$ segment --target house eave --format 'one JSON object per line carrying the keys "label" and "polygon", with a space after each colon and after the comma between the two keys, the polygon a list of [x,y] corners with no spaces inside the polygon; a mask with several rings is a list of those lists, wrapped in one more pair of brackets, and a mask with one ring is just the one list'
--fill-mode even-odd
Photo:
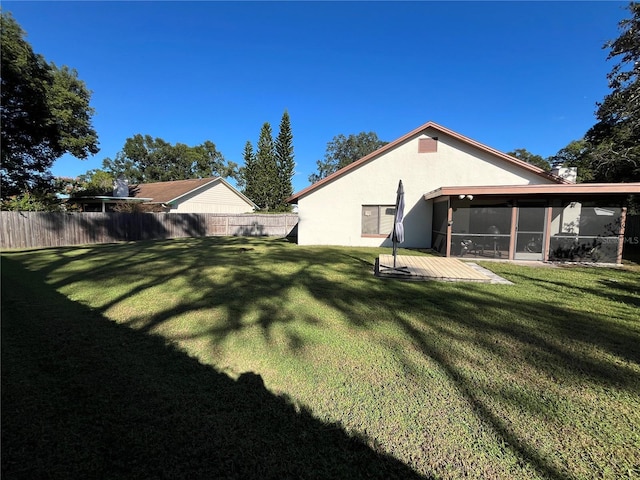
{"label": "house eave", "polygon": [[609,195],[622,196],[634,194],[640,194],[640,183],[583,183],[581,184],[551,184],[484,186],[464,186],[442,187],[426,193],[423,196],[425,200],[431,200],[447,196],[469,195],[478,196],[527,196],[531,195],[574,196],[590,196]]}
{"label": "house eave", "polygon": [[86,203],[91,202],[99,203],[103,202],[126,203],[147,203],[152,201],[152,198],[126,197],[104,196],[82,196],[78,197],[70,197],[67,201],[81,201]]}

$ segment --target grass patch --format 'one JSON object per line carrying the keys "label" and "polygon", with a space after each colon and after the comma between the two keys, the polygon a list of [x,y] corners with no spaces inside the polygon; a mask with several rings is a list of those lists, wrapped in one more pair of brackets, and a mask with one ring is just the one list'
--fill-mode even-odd
{"label": "grass patch", "polygon": [[205,238],[6,253],[2,265],[2,374],[3,472],[16,478],[69,477],[70,470],[84,476],[198,478],[411,478],[636,478],[640,473],[640,337],[638,272],[627,269],[578,268],[537,268],[497,263],[484,264],[516,285],[382,281],[371,275],[375,258],[389,249],[302,247],[273,239]]}

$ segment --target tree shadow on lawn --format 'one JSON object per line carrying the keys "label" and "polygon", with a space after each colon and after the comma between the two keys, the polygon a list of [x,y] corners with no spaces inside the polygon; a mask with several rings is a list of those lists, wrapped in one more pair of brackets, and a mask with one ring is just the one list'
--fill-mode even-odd
{"label": "tree shadow on lawn", "polygon": [[[541,328],[553,333],[559,337],[566,337],[595,346],[636,364],[640,364],[640,324],[635,317],[635,325],[624,322],[603,322],[603,315],[607,317],[612,314],[595,315],[585,315],[550,302],[547,309],[541,309],[546,315],[540,315],[538,319]],[[577,285],[564,281],[539,278],[532,274],[510,273],[510,278],[516,282],[525,282],[548,289],[554,286],[571,295],[577,295],[585,302],[590,302],[596,299],[603,298],[616,303],[618,308],[640,308],[640,278],[634,272],[623,272],[620,281],[607,278],[607,269],[593,270],[600,277],[589,285]],[[591,296],[591,300],[584,297]],[[621,273],[614,271],[610,273]]]}
{"label": "tree shadow on lawn", "polygon": [[[590,380],[597,380],[605,384],[640,388],[640,384],[630,383],[627,375],[620,366],[579,356],[558,342],[549,340],[565,338],[570,341],[583,342],[632,362],[640,363],[640,329],[630,329],[604,321],[600,315],[570,310],[562,303],[545,297],[544,301],[523,299],[508,286],[459,283],[385,281],[371,276],[374,256],[364,248],[361,256],[351,251],[345,253],[338,250],[311,255],[306,250],[289,247],[285,248],[269,240],[254,252],[238,255],[231,248],[214,254],[215,262],[231,262],[235,267],[225,274],[222,284],[213,282],[194,267],[203,262],[203,258],[193,258],[191,249],[171,257],[183,266],[180,275],[186,274],[189,282],[201,291],[200,297],[144,320],[144,330],[150,331],[179,314],[204,307],[221,306],[226,309],[224,327],[208,332],[214,340],[221,340],[228,335],[248,326],[242,319],[253,309],[259,306],[259,323],[267,333],[274,325],[294,321],[298,314],[287,299],[291,287],[301,287],[317,300],[344,314],[353,327],[376,328],[377,317],[363,316],[361,310],[364,305],[379,307],[379,311],[391,313],[392,320],[401,323],[394,312],[402,312],[423,319],[426,325],[444,326],[452,320],[474,334],[472,341],[497,334],[504,335],[544,352],[552,364],[564,372],[567,379],[587,373]],[[615,283],[616,291],[578,286],[554,279],[556,285],[572,290],[604,297],[633,306],[637,305],[638,297],[623,294],[629,282]],[[512,277],[549,289],[549,284],[535,276],[516,273]],[[278,274],[264,265],[294,265],[286,274]],[[493,312],[506,314],[510,321],[494,317]],[[338,270],[343,277],[337,279],[326,276]],[[306,322],[317,323],[324,319],[308,317]],[[210,263],[212,253],[203,255]],[[492,339],[484,346],[491,349]],[[434,320],[433,312],[440,320]]]}
{"label": "tree shadow on lawn", "polygon": [[235,380],[167,345],[165,339],[141,333],[109,321],[96,312],[69,300],[44,283],[41,274],[25,271],[16,261],[3,258],[2,275],[2,477],[7,479],[32,478],[170,478],[174,479],[221,478],[236,479],[291,478],[423,478],[397,460],[377,450],[368,439],[347,434],[338,424],[325,424],[314,418],[309,411],[267,391],[258,374],[246,373]]}
{"label": "tree shadow on lawn", "polygon": [[[467,346],[497,358],[497,364],[513,364],[539,372],[559,384],[577,385],[581,382],[620,389],[635,394],[640,393],[640,379],[635,371],[610,359],[594,356],[590,349],[575,348],[581,344],[592,345],[596,349],[637,363],[639,334],[636,330],[617,328],[596,314],[570,310],[563,304],[547,298],[530,300],[515,286],[381,281],[371,275],[375,255],[370,251],[327,249],[314,251],[268,240],[252,240],[246,243],[254,250],[239,251],[244,239],[207,239],[189,240],[168,251],[164,242],[143,246],[139,259],[133,255],[103,272],[120,275],[126,283],[128,266],[158,260],[172,263],[175,268],[171,274],[148,272],[147,279],[101,309],[125,299],[129,295],[178,277],[191,285],[198,294],[148,317],[130,319],[129,324],[145,332],[155,332],[176,317],[192,311],[214,309],[223,311],[223,321],[196,333],[166,335],[170,340],[178,342],[199,337],[209,341],[213,350],[228,337],[252,325],[259,325],[267,339],[277,325],[303,321],[321,328],[325,319],[309,314],[301,315],[288,297],[292,288],[305,290],[310,297],[340,314],[354,328],[372,331],[387,323],[399,327],[421,353],[437,362],[481,421],[489,426],[520,459],[535,468],[542,477],[557,479],[572,478],[572,473],[554,463],[491,407],[481,393],[483,388],[451,349],[454,344],[460,350]],[[534,418],[550,411],[543,396],[520,406]],[[485,385],[485,392],[501,404],[518,401]],[[225,266],[224,278],[213,278],[202,269],[206,266]],[[63,286],[86,276],[88,272],[80,272],[73,276],[61,278],[55,286]],[[414,367],[406,352],[397,351],[397,357],[409,372]],[[291,330],[289,345],[293,352],[305,342]],[[545,287],[543,280],[521,277],[525,281]],[[569,290],[577,286],[557,281],[558,285]],[[256,315],[255,321],[247,324],[246,317]],[[277,272],[270,265],[285,266]],[[497,344],[496,339],[504,340],[508,345]],[[622,285],[619,298],[626,296]]]}
{"label": "tree shadow on lawn", "polygon": [[[560,302],[520,299],[506,286],[419,284],[374,279],[369,272],[373,266],[366,255],[343,254],[338,251],[310,256],[308,251],[277,248],[268,243],[265,248],[244,256],[227,275],[222,286],[191,270],[188,278],[201,292],[200,298],[161,312],[151,318],[131,320],[145,331],[152,331],[174,318],[189,311],[214,307],[225,309],[225,321],[197,334],[168,336],[173,340],[180,341],[201,337],[209,339],[214,349],[229,336],[249,327],[244,318],[257,311],[257,319],[251,324],[260,326],[267,341],[275,326],[302,321],[322,327],[323,318],[302,315],[294,310],[287,297],[292,287],[305,289],[315,300],[343,314],[352,326],[368,330],[374,329],[382,322],[389,322],[401,328],[422,353],[439,364],[479,418],[496,432],[516,455],[532,466],[544,477],[556,479],[572,478],[572,474],[552,463],[532,444],[511,427],[509,420],[501,417],[479,395],[478,380],[464,370],[449,350],[452,342],[473,347],[502,359],[504,363],[523,362],[522,366],[539,371],[556,382],[575,385],[584,382],[640,393],[640,380],[635,370],[570,347],[583,342],[633,362],[638,362],[637,335],[622,327],[616,328],[598,316],[569,310]],[[554,409],[547,405],[544,397],[530,391],[518,397],[513,391],[493,391],[487,385],[480,387],[503,405],[517,403],[534,417],[552,414]],[[275,273],[263,265],[292,265],[285,276]],[[305,344],[291,329],[289,345],[292,351]],[[517,353],[496,345],[495,338],[506,338]],[[336,270],[345,276],[341,279],[329,278]],[[374,313],[370,316],[361,313],[367,308]],[[404,359],[408,370],[412,367],[409,360]],[[403,352],[396,352],[398,358],[403,359]],[[407,318],[419,319],[419,325]],[[453,323],[458,333],[450,328]]]}
{"label": "tree shadow on lawn", "polygon": [[[532,275],[528,275],[520,273],[512,273],[511,276],[514,277],[515,281],[522,280],[548,288],[552,286],[569,291],[574,291],[578,287],[580,292],[604,297],[621,303],[625,303],[640,308],[640,277],[637,272],[622,271],[615,267],[586,267],[591,271],[597,273],[600,278],[591,286],[577,285],[566,282],[544,278],[538,278]],[[607,277],[609,273],[621,274],[625,275],[625,279],[621,281],[612,279]],[[585,267],[577,267],[570,266],[562,268],[564,270],[575,269],[580,269]]]}
{"label": "tree shadow on lawn", "polygon": [[[473,284],[446,285],[429,283],[417,285],[400,282],[382,282],[362,272],[368,261],[337,253],[334,258],[299,256],[273,249],[268,252],[268,261],[274,263],[297,262],[298,270],[286,278],[275,276],[255,265],[250,284],[242,272],[227,278],[229,291],[250,291],[241,300],[228,297],[217,300],[228,307],[227,320],[223,327],[203,332],[215,345],[229,335],[246,327],[241,320],[253,306],[262,306],[259,321],[266,335],[277,324],[295,321],[296,313],[287,310],[287,300],[279,302],[280,308],[270,308],[278,298],[284,299],[291,285],[304,288],[315,299],[342,313],[354,327],[373,330],[382,322],[389,322],[399,326],[422,352],[440,365],[480,419],[491,427],[514,453],[536,469],[543,477],[557,479],[572,478],[573,474],[551,461],[529,440],[512,428],[510,420],[497,414],[480,395],[477,378],[464,369],[449,349],[453,343],[468,345],[499,358],[504,363],[522,362],[521,367],[537,371],[552,382],[565,385],[594,384],[638,394],[640,390],[640,380],[636,370],[612,360],[606,360],[580,344],[585,344],[638,364],[638,332],[604,322],[602,316],[567,309],[564,304],[547,298],[530,300],[517,295],[504,286],[480,286]],[[495,391],[487,384],[479,387],[502,404],[511,404],[528,411],[532,417],[544,418],[554,412],[543,392],[529,391],[519,395],[517,391]],[[330,265],[340,262],[342,270],[353,282],[336,285],[335,280],[324,277],[320,267]],[[160,318],[153,319],[148,325],[156,326],[172,316],[172,312],[163,312]],[[372,306],[379,313],[372,316],[362,315],[364,305]],[[513,351],[496,344],[496,338],[507,339]],[[307,318],[307,322],[323,322],[320,318]],[[590,294],[597,295],[602,293],[594,289]],[[410,360],[406,359],[407,368],[411,368]],[[454,333],[451,324],[455,325],[458,333]],[[419,319],[417,323],[406,318]]]}

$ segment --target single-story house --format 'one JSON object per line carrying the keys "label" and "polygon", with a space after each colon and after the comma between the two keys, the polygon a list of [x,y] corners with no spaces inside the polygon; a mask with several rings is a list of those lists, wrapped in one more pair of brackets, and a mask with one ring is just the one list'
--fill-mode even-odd
{"label": "single-story house", "polygon": [[298,243],[303,245],[392,246],[390,234],[394,223],[396,192],[400,179],[404,186],[404,248],[431,248],[447,256],[539,260],[582,260],[620,263],[628,195],[640,193],[640,183],[614,184],[574,184],[570,180],[543,170],[432,122],[428,122],[398,139],[291,196],[287,201],[299,205]]}
{"label": "single-story house", "polygon": [[238,214],[253,212],[258,206],[221,177],[210,177],[212,178],[192,179],[140,184],[130,187],[130,191],[133,197],[152,198],[152,203],[161,205],[165,211],[172,213],[234,213]]}
{"label": "single-story house", "polygon": [[172,213],[226,213],[237,214],[253,212],[258,206],[221,177],[209,177],[211,178],[192,179],[129,185],[121,179],[117,181],[112,196],[101,196],[81,197],[73,198],[74,202],[81,204],[84,211],[113,211],[117,204],[129,204],[140,203],[156,211]]}

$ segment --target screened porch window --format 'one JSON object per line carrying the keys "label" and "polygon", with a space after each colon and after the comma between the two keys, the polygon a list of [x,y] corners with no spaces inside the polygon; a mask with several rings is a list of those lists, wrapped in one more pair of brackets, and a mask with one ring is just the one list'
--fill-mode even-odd
{"label": "screened porch window", "polygon": [[609,206],[606,202],[603,204],[591,202],[572,202],[559,206],[554,206],[551,225],[549,259],[555,261],[567,261],[613,263],[617,263],[618,247],[620,240],[621,219],[622,209],[618,206]]}
{"label": "screened porch window", "polygon": [[452,199],[452,218],[451,255],[458,256],[504,258],[508,258],[510,237],[512,207],[506,201],[496,200],[464,200]]}
{"label": "screened porch window", "polygon": [[395,205],[366,205],[362,207],[362,235],[388,235],[392,232],[395,213]]}

